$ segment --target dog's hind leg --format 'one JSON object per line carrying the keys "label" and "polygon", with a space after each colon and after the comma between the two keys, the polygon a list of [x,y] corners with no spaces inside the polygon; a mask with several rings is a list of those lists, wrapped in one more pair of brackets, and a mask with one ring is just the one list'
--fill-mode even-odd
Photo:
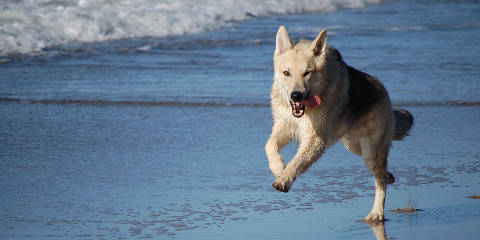
{"label": "dog's hind leg", "polygon": [[385,139],[386,140],[375,143],[365,140],[361,141],[362,151],[362,156],[366,165],[375,177],[375,200],[371,211],[365,219],[367,221],[384,221],[384,205],[385,201],[387,184],[392,183],[394,180],[393,175],[387,171],[387,167],[388,161],[387,159],[389,150],[391,143],[390,141]]}
{"label": "dog's hind leg", "polygon": [[[346,136],[342,137],[340,140],[344,145],[346,149],[357,155],[362,156],[362,150],[358,141],[356,141],[355,142],[356,138],[349,138],[347,134]],[[392,184],[395,180],[395,178],[392,173],[388,172],[386,174],[386,184]]]}

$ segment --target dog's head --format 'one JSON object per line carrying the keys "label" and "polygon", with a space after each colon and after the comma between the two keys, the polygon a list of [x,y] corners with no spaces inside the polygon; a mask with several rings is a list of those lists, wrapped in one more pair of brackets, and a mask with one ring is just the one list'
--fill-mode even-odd
{"label": "dog's head", "polygon": [[284,96],[285,100],[289,101],[292,108],[292,114],[297,118],[303,116],[306,107],[313,108],[318,107],[321,102],[320,96],[325,89],[324,72],[326,58],[327,42],[327,34],[326,29],[319,33],[315,40],[311,41],[307,41],[303,40],[295,44],[292,44],[285,27],[281,26],[278,30],[276,37],[276,47],[274,55],[274,76],[275,82]]}

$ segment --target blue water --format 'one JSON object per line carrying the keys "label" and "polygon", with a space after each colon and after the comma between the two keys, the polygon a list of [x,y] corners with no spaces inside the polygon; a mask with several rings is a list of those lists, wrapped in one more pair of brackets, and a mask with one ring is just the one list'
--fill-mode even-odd
{"label": "blue water", "polygon": [[[272,125],[268,99],[272,78],[272,57],[277,26],[285,25],[293,39],[312,38],[323,28],[328,29],[329,43],[339,49],[347,63],[379,78],[386,86],[394,103],[409,109],[417,120],[410,138],[394,144],[389,162],[397,181],[387,192],[387,210],[406,207],[409,202],[426,211],[415,214],[386,213],[385,236],[398,239],[468,239],[479,234],[480,209],[477,200],[466,197],[479,194],[480,148],[479,142],[480,98],[480,4],[472,2],[432,1],[392,1],[361,8],[345,9],[327,13],[308,13],[255,17],[207,32],[159,38],[140,38],[94,43],[74,43],[51,47],[39,53],[1,57],[0,70],[0,239],[246,239],[317,239],[321,236],[331,239],[375,239],[370,226],[354,221],[367,215],[373,202],[373,180],[360,159],[347,151],[339,143],[331,149],[305,175],[298,178],[289,194],[279,194],[270,186],[273,181],[263,149]],[[295,154],[295,145],[289,145],[283,152],[286,160]]]}
{"label": "blue water", "polygon": [[53,56],[26,57],[1,64],[0,97],[24,99],[100,100],[117,101],[252,103],[268,103],[269,90],[272,80],[272,53],[274,49],[274,36],[279,25],[285,25],[293,39],[312,39],[324,28],[328,29],[329,43],[339,49],[347,63],[378,77],[387,86],[394,103],[421,102],[479,101],[480,49],[480,5],[476,3],[436,2],[427,1],[414,4],[408,1],[397,1],[355,9],[345,10],[324,14],[279,15],[234,23],[232,27],[223,28],[217,31],[178,37],[163,38],[131,39],[95,44],[87,44],[47,50],[44,54]]}

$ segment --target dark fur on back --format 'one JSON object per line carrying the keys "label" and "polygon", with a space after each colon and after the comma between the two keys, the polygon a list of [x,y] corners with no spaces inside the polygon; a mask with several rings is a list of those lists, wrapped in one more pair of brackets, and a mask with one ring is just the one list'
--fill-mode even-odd
{"label": "dark fur on back", "polygon": [[[346,66],[349,77],[349,88],[348,92],[349,100],[342,113],[346,115],[347,119],[353,123],[367,113],[380,101],[388,95],[387,91],[379,80],[375,77],[347,65],[343,60],[341,55],[337,49],[331,47],[329,53],[335,58]],[[394,109],[393,111],[395,122],[394,134],[392,140],[401,140],[406,136],[407,136],[414,123],[413,116],[408,111],[401,109]]]}
{"label": "dark fur on back", "polygon": [[354,68],[346,64],[343,60],[338,50],[332,47],[331,46],[329,54],[345,65],[349,76],[349,87],[348,94],[349,100],[343,111],[344,116],[351,122],[353,123],[367,113],[386,95],[386,91],[378,79]]}
{"label": "dark fur on back", "polygon": [[350,83],[348,94],[349,96],[349,101],[347,105],[348,111],[351,114],[350,119],[358,119],[371,110],[385,95],[385,89],[381,84],[378,79],[347,65],[347,70],[349,75]]}
{"label": "dark fur on back", "polygon": [[349,77],[349,87],[348,94],[349,100],[343,111],[344,116],[353,123],[371,110],[378,102],[384,98],[386,94],[386,90],[378,79],[354,68],[346,64],[343,60],[341,55],[337,49],[330,47],[328,54],[342,63],[346,66]]}

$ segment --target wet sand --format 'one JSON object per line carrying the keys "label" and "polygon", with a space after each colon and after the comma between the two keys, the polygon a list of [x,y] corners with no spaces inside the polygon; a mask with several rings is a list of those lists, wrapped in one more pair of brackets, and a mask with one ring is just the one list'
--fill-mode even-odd
{"label": "wet sand", "polygon": [[[270,186],[274,180],[269,171],[263,148],[271,126],[269,109],[265,107],[191,107],[100,105],[30,104],[4,103],[0,109],[2,115],[0,132],[2,147],[1,183],[2,195],[0,234],[1,239],[129,239],[133,238],[176,239],[373,239],[469,239],[480,234],[480,206],[478,200],[470,198],[480,187],[478,176],[480,164],[478,124],[480,109],[476,107],[407,107],[417,119],[412,134],[403,142],[395,142],[390,155],[390,168],[397,180],[387,191],[385,225],[357,222],[367,215],[373,202],[373,180],[360,158],[350,153],[340,144],[334,146],[304,175],[298,178],[289,193],[278,193]],[[390,211],[408,206],[424,210],[419,212],[399,213]],[[287,160],[295,154],[295,145],[290,145],[283,152]]]}

